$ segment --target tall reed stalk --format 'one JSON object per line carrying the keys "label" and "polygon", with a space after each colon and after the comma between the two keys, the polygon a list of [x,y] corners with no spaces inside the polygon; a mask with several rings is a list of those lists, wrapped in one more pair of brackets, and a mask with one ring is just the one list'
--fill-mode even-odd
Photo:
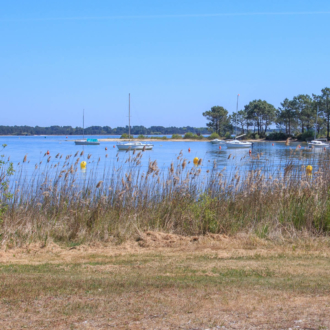
{"label": "tall reed stalk", "polygon": [[[330,193],[329,156],[326,152],[318,158],[317,169],[312,176],[306,174],[304,161],[289,160],[284,166],[278,166],[267,162],[257,163],[265,157],[261,154],[253,156],[255,160],[242,172],[239,166],[230,173],[225,169],[219,170],[215,162],[212,167],[194,166],[180,154],[168,168],[162,169],[158,167],[157,161],[150,161],[147,168],[141,166],[142,152],[127,154],[126,161],[117,161],[104,169],[101,176],[98,169],[99,161],[85,173],[79,167],[82,155],[66,156],[56,155],[56,161],[36,165],[32,175],[27,175],[24,169],[27,159],[16,168],[15,176],[9,180],[10,198],[1,191],[1,201],[8,206],[1,215],[0,238],[2,245],[16,245],[34,241],[79,242],[96,240],[105,241],[112,240],[118,242],[147,230],[156,230],[188,235],[215,233],[233,234],[240,231],[252,232],[262,237],[270,237],[278,235],[296,235],[306,230],[312,235],[327,235],[330,230]],[[4,181],[6,168],[1,168]]]}

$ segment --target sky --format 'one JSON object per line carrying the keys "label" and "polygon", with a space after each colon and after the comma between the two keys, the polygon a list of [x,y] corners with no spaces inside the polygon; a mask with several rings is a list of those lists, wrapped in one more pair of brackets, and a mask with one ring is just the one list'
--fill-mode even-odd
{"label": "sky", "polygon": [[146,0],[92,0],[60,0],[54,1],[20,0],[10,1],[0,0],[0,125],[17,125],[44,126],[59,125],[82,126],[82,112],[85,108],[85,127],[94,125],[115,127],[128,125],[128,94],[131,94],[131,125],[190,126],[205,127],[206,121],[202,113],[215,105],[223,106],[231,113],[236,110],[236,97],[240,93],[239,106],[240,110],[253,99],[262,99],[278,107],[283,100],[299,94],[318,94],[323,87],[330,87],[330,1],[282,0],[275,1],[241,0],[168,0],[164,1]]}

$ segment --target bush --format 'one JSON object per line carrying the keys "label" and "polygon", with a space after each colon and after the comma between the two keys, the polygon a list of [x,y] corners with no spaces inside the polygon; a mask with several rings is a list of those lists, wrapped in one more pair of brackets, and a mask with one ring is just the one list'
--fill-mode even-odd
{"label": "bush", "polygon": [[266,138],[266,140],[275,140],[273,141],[285,140],[290,137],[291,137],[293,136],[282,132],[273,132],[269,134]]}
{"label": "bush", "polygon": [[185,133],[185,134],[183,138],[186,139],[193,139],[194,138],[194,134],[190,132],[189,132]]}
{"label": "bush", "polygon": [[172,137],[172,139],[182,139],[182,135],[177,134],[173,134]]}
{"label": "bush", "polygon": [[225,135],[226,140],[227,139],[230,139],[231,137],[231,133],[229,132],[228,131]]}
{"label": "bush", "polygon": [[220,137],[216,132],[213,132],[209,137],[210,140],[217,139],[221,138]]}
{"label": "bush", "polygon": [[129,135],[125,133],[121,135],[120,139],[128,139],[129,137]]}
{"label": "bush", "polygon": [[299,141],[305,141],[310,140],[314,138],[314,131],[310,130],[308,130],[303,133],[299,134],[296,136]]}
{"label": "bush", "polygon": [[259,135],[257,134],[255,134],[255,139],[259,139]]}
{"label": "bush", "polygon": [[141,139],[145,139],[146,137],[142,134],[141,134],[136,138]]}
{"label": "bush", "polygon": [[202,140],[203,138],[203,136],[199,136],[196,134],[194,134],[190,132],[187,133],[186,132],[183,138],[184,139],[195,139]]}

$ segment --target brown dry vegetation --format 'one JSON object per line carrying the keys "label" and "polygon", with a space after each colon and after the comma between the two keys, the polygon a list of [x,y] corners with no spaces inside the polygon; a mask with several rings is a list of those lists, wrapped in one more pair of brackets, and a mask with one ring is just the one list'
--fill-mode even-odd
{"label": "brown dry vegetation", "polygon": [[[312,235],[327,235],[330,229],[330,156],[328,152],[320,152],[313,161],[316,166],[312,176],[306,174],[305,168],[310,160],[310,150],[292,150],[295,156],[284,164],[276,165],[269,163],[263,154],[242,155],[239,163],[244,167],[244,171],[239,171],[238,167],[231,172],[218,168],[216,163],[203,164],[202,159],[196,167],[180,153],[175,161],[167,168],[160,169],[156,161],[150,160],[147,167],[140,166],[144,152],[131,152],[121,159],[119,155],[112,167],[105,169],[103,174],[97,173],[97,166],[103,159],[95,160],[94,167],[82,176],[79,165],[84,156],[83,152],[63,157],[59,154],[54,157],[54,161],[48,162],[51,156],[45,155],[44,164],[36,164],[34,172],[31,177],[24,176],[25,161],[16,168],[15,178],[9,181],[9,190],[5,193],[0,185],[0,244],[9,248],[18,247],[26,243],[52,240],[59,243],[78,244],[95,241],[120,243],[147,230],[152,230],[183,235],[198,235],[210,233],[232,235],[239,232],[253,233],[262,238],[278,239],[299,236],[303,231],[307,231]],[[8,180],[2,166],[1,183]],[[228,163],[236,156],[229,155]],[[92,161],[92,155],[87,155],[88,161]]]}
{"label": "brown dry vegetation", "polygon": [[[146,170],[140,166],[143,153],[129,153],[123,163],[118,160],[114,167],[105,171],[102,178],[91,171],[82,178],[78,171],[83,152],[68,156],[56,155],[54,163],[46,153],[43,161],[47,165],[37,164],[31,178],[24,177],[24,166],[29,163],[28,156],[17,169],[15,180],[9,180],[4,165],[0,176],[1,203],[0,208],[0,329],[109,329],[299,329],[330,329],[330,243],[328,235],[330,228],[330,153],[320,153],[312,176],[305,174],[305,164],[310,160],[302,150],[291,151],[300,157],[298,166],[292,161],[278,167],[267,163],[262,154],[244,156],[240,161],[244,166],[251,164],[244,173],[220,171],[215,164],[204,168],[202,160],[196,168],[181,154],[168,169],[160,169],[155,161],[150,161]],[[92,161],[92,155],[88,155],[87,160]]]}
{"label": "brown dry vegetation", "polygon": [[329,239],[308,237],[274,242],[243,234],[230,238],[223,235],[213,235],[189,237],[153,232],[145,232],[135,241],[127,241],[121,245],[95,243],[91,245],[81,245],[68,248],[51,243],[42,248],[36,243],[19,248],[0,251],[0,329],[7,329],[184,329],[330,329],[330,243]]}

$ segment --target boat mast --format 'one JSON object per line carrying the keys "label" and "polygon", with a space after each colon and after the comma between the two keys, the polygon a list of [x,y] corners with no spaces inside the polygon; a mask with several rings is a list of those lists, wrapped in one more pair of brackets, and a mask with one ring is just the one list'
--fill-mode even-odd
{"label": "boat mast", "polygon": [[130,140],[130,92],[129,94],[129,142]]}
{"label": "boat mast", "polygon": [[235,120],[236,118],[235,122],[236,126],[235,127],[235,138],[236,140],[237,130],[237,122],[238,108],[238,103],[240,94],[238,94],[237,97],[236,113],[236,117]]}
{"label": "boat mast", "polygon": [[83,110],[83,140],[84,138],[84,108]]}
{"label": "boat mast", "polygon": [[317,126],[318,115],[319,107],[317,104],[316,122],[315,125],[314,140],[316,140],[316,136]]}

